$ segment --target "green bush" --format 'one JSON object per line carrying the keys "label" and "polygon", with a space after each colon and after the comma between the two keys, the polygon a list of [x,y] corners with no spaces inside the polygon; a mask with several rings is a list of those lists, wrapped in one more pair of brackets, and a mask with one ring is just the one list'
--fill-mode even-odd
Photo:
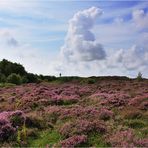
{"label": "green bush", "polygon": [[22,83],[28,83],[28,80],[26,76],[23,76],[22,79]]}
{"label": "green bush", "polygon": [[20,75],[13,73],[11,74],[7,77],[7,81],[8,83],[12,83],[17,85],[21,84],[21,79]]}
{"label": "green bush", "polygon": [[140,81],[144,78],[142,78],[142,74],[143,73],[139,72],[136,79],[139,81]]}
{"label": "green bush", "polygon": [[28,83],[38,83],[39,82],[38,77],[38,76],[31,73],[27,73],[26,78],[28,79]]}
{"label": "green bush", "polygon": [[16,86],[16,84],[8,83],[0,83],[0,88],[4,87],[7,88],[11,87]]}
{"label": "green bush", "polygon": [[6,81],[6,76],[5,75],[0,73],[0,83],[5,83]]}
{"label": "green bush", "polygon": [[81,84],[92,84],[96,83],[96,79],[92,78],[85,78],[81,80]]}
{"label": "green bush", "polygon": [[134,119],[136,120],[127,120],[126,119],[125,124],[131,128],[138,129],[138,128],[142,128],[146,126],[146,123],[142,120]]}
{"label": "green bush", "polygon": [[89,78],[88,79],[87,83],[89,84],[93,84],[97,81],[95,79]]}

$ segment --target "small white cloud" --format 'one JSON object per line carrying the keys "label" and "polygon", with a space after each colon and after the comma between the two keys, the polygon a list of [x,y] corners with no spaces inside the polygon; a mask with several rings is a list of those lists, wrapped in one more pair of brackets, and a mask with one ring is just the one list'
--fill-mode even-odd
{"label": "small white cloud", "polygon": [[148,13],[145,13],[144,10],[140,9],[141,10],[137,10],[133,11],[132,16],[133,16],[133,20],[136,25],[137,28],[140,29],[144,29],[148,28]]}
{"label": "small white cloud", "polygon": [[14,37],[10,37],[9,39],[8,37],[7,44],[9,46],[13,46],[14,47],[18,46],[18,42]]}
{"label": "small white cloud", "polygon": [[81,11],[77,12],[73,17],[73,18],[69,20],[69,26],[67,34],[65,41],[65,43],[61,49],[61,54],[63,58],[69,61],[86,61],[101,60],[105,58],[106,56],[106,54],[101,44],[97,42],[94,35],[91,31],[97,18],[102,14],[102,10],[98,8],[94,7],[91,7],[91,8]]}
{"label": "small white cloud", "polygon": [[137,70],[142,68],[146,68],[147,67],[148,69],[148,51],[143,49],[144,48],[142,48],[138,46],[134,45],[129,49],[125,49],[127,50],[120,49],[119,51],[115,52],[116,53],[108,58],[108,62],[107,62],[109,67],[115,66],[113,67],[115,67],[119,65],[124,67],[125,69],[130,70]]}
{"label": "small white cloud", "polygon": [[15,37],[14,37],[10,31],[4,30],[0,30],[0,39],[2,43],[1,45],[7,46],[10,47],[14,47],[19,46],[19,43]]}

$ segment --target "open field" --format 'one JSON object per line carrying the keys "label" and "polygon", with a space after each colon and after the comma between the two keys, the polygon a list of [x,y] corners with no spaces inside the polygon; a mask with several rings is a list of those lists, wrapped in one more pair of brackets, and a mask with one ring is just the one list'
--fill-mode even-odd
{"label": "open field", "polygon": [[89,79],[80,79],[71,81],[64,83],[53,82],[51,83],[41,83],[37,84],[33,83],[16,86],[0,87],[0,146],[38,146],[42,147],[49,146],[55,146],[72,147],[76,146],[85,147],[107,147],[112,146],[123,147],[121,146],[130,147],[138,146],[141,147],[148,147],[148,80],[144,80],[140,81],[128,79],[116,79],[118,78],[106,79],[91,78]]}

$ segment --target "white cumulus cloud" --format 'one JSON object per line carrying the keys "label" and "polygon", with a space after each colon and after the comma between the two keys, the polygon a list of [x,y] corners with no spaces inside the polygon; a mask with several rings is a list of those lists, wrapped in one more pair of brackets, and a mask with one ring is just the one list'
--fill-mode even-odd
{"label": "white cumulus cloud", "polygon": [[148,68],[148,51],[143,48],[136,45],[134,45],[129,49],[121,49],[116,52],[115,53],[115,54],[109,57],[107,63],[108,61],[108,65],[109,67],[118,66],[116,65],[120,66],[118,64],[128,70],[135,70],[139,71],[143,69]]}
{"label": "white cumulus cloud", "polygon": [[105,58],[106,56],[106,54],[101,44],[97,42],[94,35],[91,31],[97,18],[103,13],[101,9],[95,7],[91,7],[91,8],[81,11],[77,12],[69,21],[69,26],[67,34],[65,41],[65,43],[62,47],[61,50],[61,54],[63,58],[69,61],[88,61],[101,60]]}

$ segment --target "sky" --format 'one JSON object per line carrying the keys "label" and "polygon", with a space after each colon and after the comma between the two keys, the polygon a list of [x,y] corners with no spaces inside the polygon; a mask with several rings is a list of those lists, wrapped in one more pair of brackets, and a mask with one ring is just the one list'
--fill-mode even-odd
{"label": "sky", "polygon": [[142,1],[128,0],[124,1],[118,0],[102,0],[94,1],[78,0],[74,1],[54,0],[0,0],[0,60],[7,59],[13,62],[17,62],[24,65],[25,69],[29,72],[35,73],[37,74],[52,75],[58,76],[60,72],[63,76],[95,76],[118,75],[123,76],[136,77],[139,71],[143,74],[143,76],[148,78],[148,4],[148,0]]}

